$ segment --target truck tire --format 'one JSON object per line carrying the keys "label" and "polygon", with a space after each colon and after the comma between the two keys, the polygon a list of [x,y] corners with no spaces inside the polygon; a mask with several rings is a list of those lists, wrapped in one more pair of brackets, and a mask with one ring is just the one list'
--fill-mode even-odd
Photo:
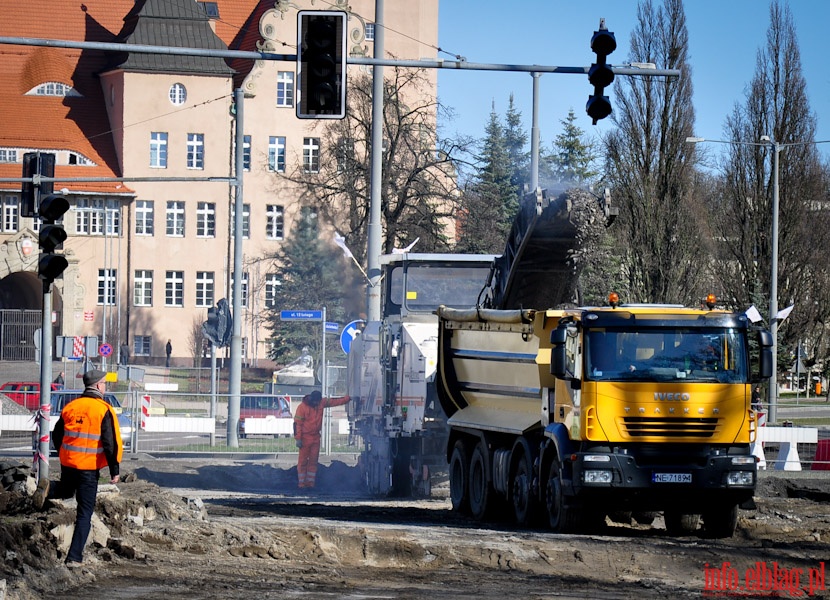
{"label": "truck tire", "polygon": [[517,461],[511,479],[510,498],[516,524],[523,526],[530,524],[537,510],[537,502],[532,490],[533,474],[531,459],[527,452],[522,451]]}
{"label": "truck tire", "polygon": [[482,443],[478,443],[473,451],[470,462],[468,482],[469,482],[468,490],[470,511],[471,515],[477,520],[482,520],[486,517],[491,494],[487,476],[488,469],[487,462],[487,452]]}
{"label": "truck tire", "polygon": [[667,532],[673,536],[677,536],[690,535],[694,534],[698,527],[701,515],[695,514],[682,513],[675,511],[668,510],[664,512],[664,519]]}
{"label": "truck tire", "polygon": [[718,507],[705,511],[702,516],[703,520],[703,525],[706,536],[712,538],[728,538],[734,535],[737,525],[737,504]]}
{"label": "truck tire", "polygon": [[569,506],[566,502],[563,490],[561,468],[559,460],[553,460],[548,471],[545,499],[549,526],[556,533],[574,533],[582,526],[582,507]]}
{"label": "truck tire", "polygon": [[468,453],[466,445],[463,441],[459,440],[454,445],[449,467],[450,493],[451,504],[454,511],[465,514],[469,513],[468,473],[469,469]]}

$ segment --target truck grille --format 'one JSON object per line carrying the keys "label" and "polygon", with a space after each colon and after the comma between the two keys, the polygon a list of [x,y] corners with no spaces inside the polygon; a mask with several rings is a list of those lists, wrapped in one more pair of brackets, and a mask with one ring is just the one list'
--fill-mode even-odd
{"label": "truck grille", "polygon": [[622,432],[633,438],[657,436],[675,438],[710,438],[715,434],[719,426],[719,418],[668,418],[636,417],[622,417]]}

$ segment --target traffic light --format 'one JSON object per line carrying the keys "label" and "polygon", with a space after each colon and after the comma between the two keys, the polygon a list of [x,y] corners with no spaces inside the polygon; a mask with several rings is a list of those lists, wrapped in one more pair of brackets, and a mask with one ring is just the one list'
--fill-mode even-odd
{"label": "traffic light", "polygon": [[606,118],[612,111],[609,98],[603,94],[604,88],[612,83],[614,79],[613,69],[606,63],[606,57],[616,49],[616,42],[614,33],[607,30],[604,19],[600,19],[599,31],[595,31],[591,41],[591,50],[597,54],[596,63],[592,64],[588,73],[589,82],[594,86],[594,94],[589,97],[586,107],[587,114],[592,118],[594,126],[600,120]]}
{"label": "traffic light", "polygon": [[66,240],[67,236],[65,229],[61,224],[55,223],[69,210],[69,202],[64,196],[57,194],[50,194],[39,201],[38,213],[41,218],[41,225],[39,233],[39,245],[41,253],[38,263],[38,276],[44,283],[44,290],[48,291],[50,285],[59,277],[68,266],[68,260],[62,255],[54,252],[62,247],[62,243]]}
{"label": "traffic light", "polygon": [[[23,182],[21,192],[21,217],[38,217],[38,210],[39,200],[53,193],[54,183],[50,182]],[[24,156],[22,178],[54,177],[55,159],[55,153],[27,152]]]}
{"label": "traffic light", "polygon": [[346,101],[346,28],[347,16],[345,12],[337,11],[298,11],[298,89],[297,118],[320,118],[339,119],[345,117]]}
{"label": "traffic light", "polygon": [[214,346],[221,347],[229,345],[232,331],[232,319],[228,302],[223,298],[218,302],[216,307],[212,307],[208,308],[207,321],[202,324],[202,333]]}

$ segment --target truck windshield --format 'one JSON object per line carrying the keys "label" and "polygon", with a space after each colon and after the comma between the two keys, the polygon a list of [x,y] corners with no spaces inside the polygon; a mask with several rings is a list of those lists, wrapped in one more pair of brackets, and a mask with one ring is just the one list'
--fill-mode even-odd
{"label": "truck windshield", "polygon": [[597,381],[637,381],[746,383],[748,379],[748,352],[743,330],[696,327],[692,328],[628,329],[592,329],[587,332],[585,347],[585,379]]}
{"label": "truck windshield", "polygon": [[433,311],[441,305],[457,308],[465,308],[475,306],[490,269],[490,264],[460,266],[452,265],[409,264],[406,273],[406,279],[401,267],[397,267],[391,271],[391,299],[394,304],[403,305],[410,311],[427,312]]}

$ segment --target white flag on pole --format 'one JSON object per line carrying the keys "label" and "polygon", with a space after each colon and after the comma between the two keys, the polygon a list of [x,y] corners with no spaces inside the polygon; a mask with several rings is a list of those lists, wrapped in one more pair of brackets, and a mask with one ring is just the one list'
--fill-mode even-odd
{"label": "white flag on pole", "polygon": [[414,246],[419,240],[420,238],[418,237],[410,244],[404,248],[403,249],[393,248],[392,253],[395,254],[405,254],[411,251]]}
{"label": "white flag on pole", "polygon": [[347,258],[353,259],[354,257],[352,253],[345,243],[345,238],[336,231],[334,235],[334,240],[335,244],[341,248]]}
{"label": "white flag on pole", "polygon": [[752,323],[757,323],[762,321],[763,319],[757,308],[752,304],[745,312],[746,316],[749,318]]}
{"label": "white flag on pole", "polygon": [[783,322],[789,315],[792,311],[795,305],[791,305],[786,308],[779,311],[776,315],[776,319]]}

